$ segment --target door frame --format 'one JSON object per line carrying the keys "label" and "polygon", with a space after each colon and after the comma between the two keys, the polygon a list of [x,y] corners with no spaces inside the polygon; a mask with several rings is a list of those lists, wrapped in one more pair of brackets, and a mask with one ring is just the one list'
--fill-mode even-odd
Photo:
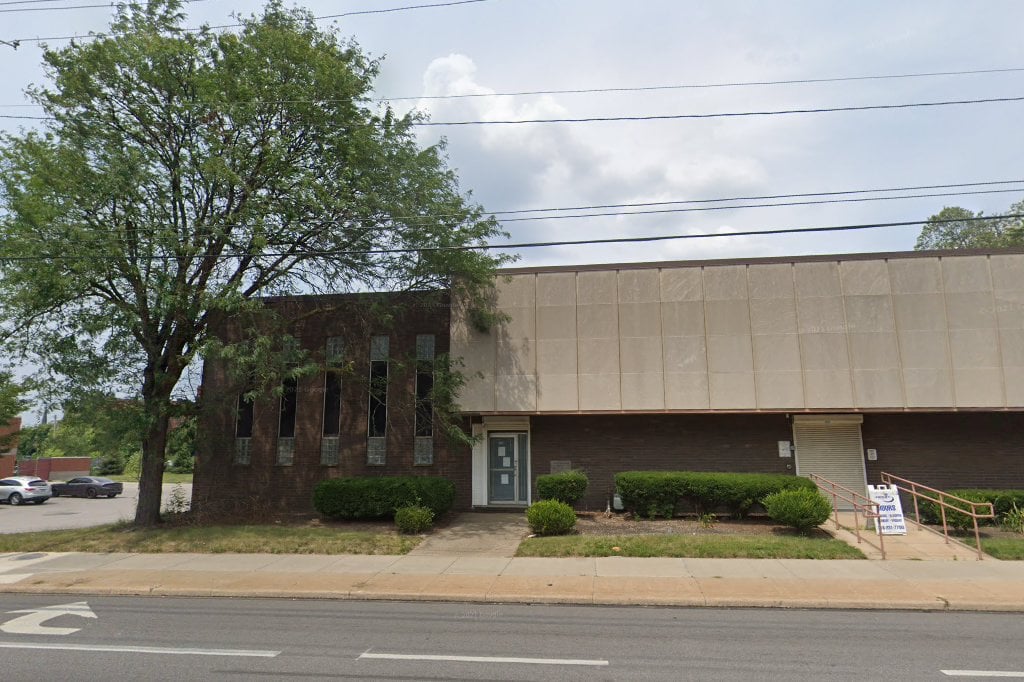
{"label": "door frame", "polygon": [[798,423],[822,423],[829,426],[834,423],[851,424],[856,424],[858,436],[859,458],[861,473],[863,478],[861,495],[867,496],[867,466],[865,459],[863,440],[863,415],[847,414],[825,414],[821,415],[795,415],[792,421],[793,452],[794,456],[796,475],[801,476],[799,450],[796,431]]}
{"label": "door frame", "polygon": [[[487,431],[485,441],[487,486],[486,493],[488,506],[508,506],[521,507],[530,505],[531,489],[530,482],[531,478],[529,448],[529,430],[515,430],[497,430]],[[493,500],[491,492],[491,481],[490,444],[492,438],[511,438],[513,445],[513,461],[515,500]],[[520,446],[520,436],[526,436],[527,448],[525,467],[520,466],[522,454]],[[526,494],[525,499],[519,499],[520,483],[519,476],[524,470],[526,479]]]}

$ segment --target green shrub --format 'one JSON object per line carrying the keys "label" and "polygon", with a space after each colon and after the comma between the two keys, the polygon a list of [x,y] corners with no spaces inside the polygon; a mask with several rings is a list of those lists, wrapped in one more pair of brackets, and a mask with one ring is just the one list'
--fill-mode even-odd
{"label": "green shrub", "polygon": [[527,510],[527,519],[532,532],[538,535],[562,535],[570,533],[575,527],[577,518],[574,511],[568,504],[555,500],[541,500],[531,505]]}
{"label": "green shrub", "polygon": [[795,489],[816,490],[815,484],[808,479],[784,474],[758,474],[703,472],[625,472],[615,475],[616,488],[627,510],[648,518],[670,518],[688,505],[699,515],[724,507],[737,518],[746,516],[754,504],[759,503],[768,495],[782,490]]}
{"label": "green shrub", "polygon": [[771,494],[764,498],[763,503],[770,518],[775,521],[792,527],[800,532],[804,533],[826,521],[831,514],[832,506],[828,499],[815,489],[800,489],[784,490]]}
{"label": "green shrub", "polygon": [[431,510],[436,518],[450,510],[455,501],[455,486],[451,481],[439,477],[411,476],[407,477],[361,477],[328,479],[319,483],[314,492],[314,508],[325,517],[333,519],[382,519],[393,518],[397,508],[420,505]]}
{"label": "green shrub", "polygon": [[137,481],[141,475],[141,461],[142,453],[137,451],[130,455],[127,459],[123,467],[122,472],[123,475]]}
{"label": "green shrub", "polygon": [[432,527],[434,518],[434,512],[429,508],[418,505],[411,505],[396,509],[394,519],[398,528],[401,533],[410,534],[422,533],[428,530]]}
{"label": "green shrub", "polygon": [[583,499],[589,482],[585,473],[581,471],[571,471],[563,473],[542,475],[537,477],[537,489],[540,498],[544,500],[557,500],[573,506]]}
{"label": "green shrub", "polygon": [[[1024,490],[976,489],[953,489],[943,492],[974,502],[988,502],[992,503],[996,519],[978,519],[979,525],[995,525],[1016,507],[1024,507]],[[937,525],[942,523],[940,506],[932,501],[918,499],[918,507],[922,522]],[[946,508],[946,520],[948,525],[959,530],[974,528],[971,516]],[[913,498],[903,500],[905,515],[913,515]],[[953,501],[947,501],[952,505],[969,511],[969,506]]]}
{"label": "green shrub", "polygon": [[1014,503],[1008,511],[1000,517],[1000,523],[1004,530],[1019,533],[1024,533],[1024,509],[1020,508]]}

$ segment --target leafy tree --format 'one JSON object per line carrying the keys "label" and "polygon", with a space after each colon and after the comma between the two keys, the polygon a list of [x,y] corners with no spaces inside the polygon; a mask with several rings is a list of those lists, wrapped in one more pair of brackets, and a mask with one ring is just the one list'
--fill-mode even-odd
{"label": "leafy tree", "polygon": [[171,430],[168,438],[167,455],[170,470],[180,473],[191,473],[194,468],[194,460],[195,442],[197,431],[197,421],[195,417],[189,417],[183,421],[176,427]]}
{"label": "leafy tree", "polygon": [[18,455],[19,460],[35,459],[40,457],[46,441],[52,428],[52,424],[43,424],[31,427],[25,427],[19,432]]}
{"label": "leafy tree", "polygon": [[22,387],[15,383],[10,375],[0,371],[0,425],[6,424],[20,413],[26,406],[21,397],[22,391]]}
{"label": "leafy tree", "polygon": [[[915,246],[915,250],[982,248],[994,248],[1016,246],[1024,246],[1024,218],[997,218],[985,219],[982,212],[975,213],[960,207],[946,207],[937,214],[930,217],[921,232]],[[1024,200],[1012,205],[1005,215],[1017,215],[1024,214]]]}
{"label": "leafy tree", "polygon": [[185,371],[203,353],[216,351],[236,360],[258,351],[271,360],[258,365],[296,373],[294,345],[280,331],[284,325],[246,324],[245,344],[224,347],[213,342],[217,326],[232,316],[256,316],[261,295],[374,290],[428,292],[452,287],[458,300],[485,312],[499,258],[479,248],[501,231],[462,191],[439,146],[421,148],[412,133],[418,114],[400,116],[368,99],[379,64],[301,10],[286,10],[275,0],[234,34],[184,30],[181,0],[122,5],[108,35],[43,53],[51,84],[28,92],[50,118],[43,131],[8,136],[0,144],[0,339],[33,357],[66,385],[127,391],[142,405],[143,453],[136,525],[159,522],[161,481],[173,398]]}

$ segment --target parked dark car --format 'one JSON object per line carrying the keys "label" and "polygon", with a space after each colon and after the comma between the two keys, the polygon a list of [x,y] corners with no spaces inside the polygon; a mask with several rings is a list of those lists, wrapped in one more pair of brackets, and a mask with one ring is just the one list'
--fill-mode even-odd
{"label": "parked dark car", "polygon": [[106,478],[96,477],[78,477],[63,483],[51,483],[52,497],[57,497],[61,495],[92,498],[104,496],[112,499],[123,492],[123,484]]}

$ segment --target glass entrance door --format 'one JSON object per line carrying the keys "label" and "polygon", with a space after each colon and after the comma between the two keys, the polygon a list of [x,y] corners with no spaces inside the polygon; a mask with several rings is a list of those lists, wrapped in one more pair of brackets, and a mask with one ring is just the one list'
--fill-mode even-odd
{"label": "glass entrance door", "polygon": [[488,439],[489,485],[489,502],[511,504],[526,503],[528,478],[527,469],[526,434],[491,434]]}

